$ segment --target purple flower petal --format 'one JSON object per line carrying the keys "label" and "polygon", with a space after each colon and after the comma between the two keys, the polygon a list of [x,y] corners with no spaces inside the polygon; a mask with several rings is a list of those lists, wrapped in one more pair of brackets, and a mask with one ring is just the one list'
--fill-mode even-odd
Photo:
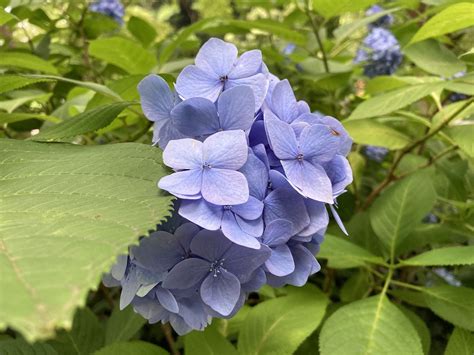
{"label": "purple flower petal", "polygon": [[202,170],[193,169],[195,170],[182,171],[171,174],[160,179],[158,186],[159,188],[167,191],[172,194],[187,195],[197,195],[201,190],[201,186],[203,183],[203,175]]}
{"label": "purple flower petal", "polygon": [[295,187],[298,192],[304,196],[314,200],[329,203],[333,203],[332,186],[330,181],[324,169],[320,165],[307,162],[309,161],[285,160],[282,163],[285,173],[290,183]]}
{"label": "purple flower petal", "polygon": [[269,111],[265,111],[265,126],[270,144],[276,156],[280,159],[296,159],[299,153],[297,149],[298,145],[295,134],[293,130],[290,125],[284,122],[279,120]]}
{"label": "purple flower petal", "polygon": [[200,292],[202,299],[206,304],[219,313],[225,316],[231,313],[239,298],[240,292],[240,283],[237,277],[222,268],[214,273],[210,273],[205,279],[200,288]]}
{"label": "purple flower petal", "polygon": [[168,290],[162,287],[157,287],[155,292],[158,300],[163,307],[170,312],[174,313],[178,313],[179,309],[178,303],[172,293]]}
{"label": "purple flower petal", "polygon": [[255,101],[255,105],[254,112],[256,112],[261,108],[265,98],[269,83],[268,76],[264,74],[260,73],[249,77],[238,78],[234,79],[229,79],[226,85],[226,89],[239,86],[247,86],[251,87],[254,95]]}
{"label": "purple flower petal", "polygon": [[[268,181],[268,169],[262,161],[253,154],[251,152],[248,157],[247,161],[240,170],[245,176],[248,182],[249,190],[251,197],[253,196],[261,201],[265,198],[265,194],[267,189]],[[256,218],[246,217],[244,218],[250,219],[254,219]]]}
{"label": "purple flower petal", "polygon": [[340,155],[335,155],[334,159],[323,165],[332,183],[333,187],[333,195],[337,196],[344,192],[345,189],[353,180],[352,170],[348,161],[346,158]]}
{"label": "purple flower petal", "polygon": [[176,229],[174,236],[178,241],[181,246],[182,250],[183,256],[187,256],[190,252],[190,246],[191,242],[194,237],[200,230],[198,226],[192,223],[185,223]]}
{"label": "purple flower petal", "polygon": [[340,140],[340,136],[328,126],[322,125],[312,125],[314,126],[306,127],[302,132],[299,140],[300,142],[300,148],[305,160],[314,160],[318,162],[325,162],[331,160],[336,154],[339,148]]}
{"label": "purple flower petal", "polygon": [[262,65],[262,54],[260,50],[252,50],[243,53],[238,59],[229,73],[228,76],[231,79],[236,79],[240,78],[247,77],[257,74],[260,70]]}
{"label": "purple flower petal", "polygon": [[156,273],[162,273],[167,271],[182,260],[183,255],[177,238],[173,235],[167,232],[161,231],[152,233],[150,237],[141,239],[139,246],[133,249],[133,253],[135,261],[138,265]]}
{"label": "purple flower petal", "polygon": [[154,121],[165,120],[170,118],[170,113],[174,105],[174,96],[165,80],[156,75],[152,74],[144,78],[138,85],[138,89],[140,96],[142,109],[145,115],[149,120]]}
{"label": "purple flower petal", "polygon": [[235,130],[231,131],[224,131],[216,133],[206,139],[203,144],[203,161],[209,164],[212,168],[216,168],[236,170],[241,168],[247,160],[248,152],[247,140],[244,131],[240,130]]}
{"label": "purple flower petal", "polygon": [[247,202],[243,204],[237,205],[232,205],[232,212],[241,217],[248,220],[254,220],[258,218],[262,215],[264,206],[262,201],[259,200],[252,196],[250,196]]}
{"label": "purple flower petal", "polygon": [[201,230],[195,237],[191,243],[191,247],[192,253],[201,257],[211,262],[217,261],[221,259],[226,251],[233,245],[220,231],[215,231]]}
{"label": "purple flower petal", "polygon": [[271,247],[276,246],[283,244],[286,244],[289,239],[293,236],[292,232],[294,228],[292,223],[290,221],[283,219],[276,219],[267,224],[263,237],[262,236],[263,243]]}
{"label": "purple flower petal", "polygon": [[263,218],[259,218],[254,220],[247,220],[240,217],[236,215],[236,220],[238,224],[242,231],[251,236],[255,238],[258,238],[262,236],[264,228]]}
{"label": "purple flower petal", "polygon": [[179,209],[179,213],[181,216],[205,229],[210,230],[217,230],[220,228],[222,219],[223,211],[223,207],[216,205],[210,203],[203,199],[189,201],[191,200],[183,200]]}
{"label": "purple flower petal", "polygon": [[247,282],[258,267],[262,266],[265,261],[269,258],[271,253],[269,248],[252,249],[240,246],[234,244],[227,250],[223,256],[225,260],[225,266],[226,270],[237,276],[237,277],[241,283]]}
{"label": "purple flower petal", "polygon": [[209,202],[218,205],[233,205],[245,203],[249,198],[249,190],[246,178],[242,173],[235,171],[224,169],[210,168],[212,169],[205,169],[202,176],[202,187],[201,192],[204,199]]}
{"label": "purple flower petal", "polygon": [[176,170],[191,169],[198,169],[202,167],[202,142],[192,139],[187,138],[183,139],[175,140],[169,142],[163,153],[163,163]]}
{"label": "purple flower petal", "polygon": [[162,285],[164,288],[173,289],[187,289],[192,287],[200,283],[204,278],[208,274],[210,265],[209,262],[201,259],[194,258],[190,258],[180,262],[172,269],[163,282]]}
{"label": "purple flower petal", "polygon": [[217,78],[228,75],[237,59],[238,51],[235,45],[228,43],[217,38],[211,38],[200,49],[196,57],[195,62],[198,67],[208,73],[214,73]]}
{"label": "purple flower petal", "polygon": [[287,245],[283,244],[272,248],[272,252],[270,257],[265,263],[265,268],[272,274],[276,276],[283,276],[291,274],[295,269],[295,265],[291,251]]}
{"label": "purple flower petal", "polygon": [[307,199],[305,202],[306,206],[310,219],[310,223],[305,229],[298,233],[299,236],[304,237],[308,237],[312,235],[321,230],[326,228],[329,222],[329,217],[324,203],[312,200]]}
{"label": "purple flower petal", "polygon": [[185,67],[178,77],[175,86],[177,91],[185,100],[193,97],[202,97],[215,102],[223,89],[223,84],[215,74],[214,75],[203,70],[194,65],[190,65]]}
{"label": "purple flower petal", "polygon": [[296,119],[298,115],[298,104],[292,89],[290,83],[285,79],[276,84],[272,94],[272,110],[279,119],[285,122],[290,123]]}
{"label": "purple flower petal", "polygon": [[219,117],[218,117],[215,105],[212,101],[201,97],[195,97],[186,100],[177,105],[172,111],[171,113],[175,127],[183,134],[189,137],[197,137],[209,135],[218,131],[220,127],[219,122]]}
{"label": "purple flower petal", "polygon": [[255,100],[253,92],[251,88],[246,86],[238,86],[222,92],[218,100],[218,110],[219,114],[220,128],[224,130],[241,130],[246,131],[250,129],[254,120],[254,104]]}
{"label": "purple flower petal", "polygon": [[237,221],[235,216],[232,212],[228,211],[224,213],[222,221],[222,231],[226,238],[235,243],[249,248],[256,249],[260,249],[260,243],[255,237],[248,234],[243,231]]}

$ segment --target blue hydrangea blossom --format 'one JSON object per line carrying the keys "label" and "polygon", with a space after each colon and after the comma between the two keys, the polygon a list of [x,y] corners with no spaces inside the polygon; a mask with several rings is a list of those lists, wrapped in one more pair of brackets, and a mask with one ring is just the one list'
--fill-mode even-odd
{"label": "blue hydrangea blossom", "polygon": [[[269,72],[262,60],[260,51],[245,52],[239,57],[235,46],[218,39],[210,39],[199,51],[194,65],[186,67],[177,78],[175,93],[163,79],[153,74],[144,78],[138,87],[143,111],[148,119],[154,122],[154,140],[163,150],[163,163],[174,170],[158,182],[158,187],[178,197],[176,208],[180,216],[142,240],[139,245],[130,248],[129,255],[121,257],[103,280],[108,286],[122,286],[120,306],[130,305],[151,323],[169,322],[180,335],[193,330],[203,330],[214,317],[230,318],[242,307],[249,292],[255,291],[265,284],[278,287],[288,284],[301,287],[320,267],[315,257],[323,240],[329,222],[328,205],[336,221],[345,233],[344,227],[336,211],[337,199],[352,181],[352,172],[346,157],[351,150],[352,140],[338,120],[320,113],[312,113],[307,102],[297,100],[289,82],[278,78]],[[174,234],[164,231],[168,227],[175,230]]]}
{"label": "blue hydrangea blossom", "polygon": [[390,31],[383,28],[376,27],[371,29],[368,35],[364,39],[361,46],[358,50],[355,58],[354,63],[364,63],[364,74],[370,78],[381,75],[391,75],[397,70],[402,61],[402,55],[400,46],[397,40]]}
{"label": "blue hydrangea blossom", "polygon": [[[380,17],[371,23],[369,24],[369,28],[380,27],[385,27],[385,28],[389,27],[393,24],[394,20],[393,15],[389,14],[387,14]],[[371,16],[379,13],[385,10],[381,6],[377,5],[373,5],[366,11],[365,15],[367,16]]]}

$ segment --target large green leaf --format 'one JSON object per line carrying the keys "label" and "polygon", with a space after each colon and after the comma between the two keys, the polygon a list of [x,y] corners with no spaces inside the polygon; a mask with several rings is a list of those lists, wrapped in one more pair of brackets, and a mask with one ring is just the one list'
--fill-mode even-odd
{"label": "large green leaf", "polygon": [[303,288],[285,297],[276,298],[262,303],[251,309],[241,328],[238,345],[239,353],[246,355],[284,355],[293,353],[298,347],[318,326],[324,315],[328,301],[325,295],[314,286],[308,285]]}
{"label": "large green leaf", "polygon": [[415,328],[421,341],[424,354],[428,355],[431,344],[431,335],[427,325],[423,319],[418,316],[415,312],[405,307],[398,305],[399,308],[403,313],[410,321]]}
{"label": "large green leaf", "polygon": [[103,348],[98,351],[94,352],[94,355],[151,355],[170,355],[167,351],[160,347],[153,344],[142,341],[133,341],[131,342],[121,342],[110,345]]}
{"label": "large green leaf", "polygon": [[66,120],[59,124],[50,127],[40,131],[38,135],[32,137],[31,140],[42,141],[57,141],[98,130],[107,126],[128,106],[133,104],[129,102],[117,102],[114,103],[98,107],[89,111],[86,111],[78,115]]}
{"label": "large green leaf", "polygon": [[410,43],[414,43],[429,38],[435,37],[463,29],[474,25],[474,3],[464,2],[452,5],[435,15],[423,25],[413,37]]}
{"label": "large green leaf", "polygon": [[0,112],[0,124],[5,124],[22,121],[30,119],[38,119],[51,122],[54,123],[58,123],[62,121],[62,120],[56,117],[52,116],[48,116],[43,114],[27,113],[19,113],[15,112],[11,113],[6,113]]}
{"label": "large green leaf", "polygon": [[112,38],[103,38],[92,41],[89,48],[90,55],[116,66],[131,74],[147,73],[151,72],[152,68],[157,65],[157,62],[155,56],[135,42],[121,37],[114,37]]}
{"label": "large green leaf", "polygon": [[138,17],[132,16],[129,20],[127,24],[127,28],[133,35],[136,38],[146,47],[150,45],[155,39],[157,35],[157,33],[154,27],[146,21]]}
{"label": "large green leaf", "polygon": [[15,19],[16,17],[13,15],[7,12],[2,8],[0,6],[0,26],[3,25],[11,20]]}
{"label": "large green leaf", "polygon": [[10,340],[4,340],[0,341],[0,353],[7,355],[61,355],[50,345],[45,343],[41,343],[29,344],[25,340],[21,339],[14,339]]}
{"label": "large green leaf", "polygon": [[463,287],[458,287],[445,285],[428,288],[422,288],[428,307],[436,314],[440,317],[455,325],[469,330],[474,331],[474,289]]}
{"label": "large green leaf", "polygon": [[343,306],[330,316],[324,324],[320,334],[320,349],[321,355],[327,355],[374,354],[394,355],[407,354],[423,354],[421,342],[416,330],[407,317],[384,296],[378,295]]}
{"label": "large green leaf", "polygon": [[472,355],[474,352],[474,334],[462,328],[456,327],[453,331],[449,339],[447,347],[444,354],[447,355]]}
{"label": "large green leaf", "polygon": [[468,124],[464,125],[460,125],[451,127],[445,130],[448,134],[461,149],[463,151],[470,156],[474,158],[474,124]]}
{"label": "large green leaf", "polygon": [[234,20],[226,21],[223,23],[249,30],[254,29],[266,32],[282,38],[297,44],[304,45],[306,42],[306,38],[303,33],[296,31],[286,27],[280,22],[270,20],[266,19],[260,19],[255,21],[241,20]]}
{"label": "large green leaf", "polygon": [[172,198],[157,190],[156,182],[167,173],[162,164],[160,151],[156,148],[131,143],[96,146],[80,146],[65,144],[47,144],[2,139],[0,143],[0,227],[0,286],[0,327],[10,326],[20,331],[29,339],[33,339],[52,335],[56,326],[69,328],[75,308],[84,304],[88,290],[96,287],[103,272],[107,271],[114,262],[117,254],[126,252],[129,244],[136,243],[139,237],[162,221],[169,213]]}
{"label": "large green leaf", "polygon": [[436,198],[436,193],[428,176],[423,173],[418,173],[410,176],[394,184],[383,193],[375,202],[370,210],[370,219],[373,229],[384,246],[389,255],[394,257],[397,245],[419,224],[424,216],[431,210]]}
{"label": "large green leaf", "polygon": [[363,298],[367,293],[371,286],[370,280],[370,276],[369,272],[365,269],[361,268],[356,271],[352,276],[347,279],[341,288],[339,294],[341,302],[346,303],[355,301]]}
{"label": "large green leaf", "polygon": [[23,76],[15,75],[2,75],[0,81],[0,94],[6,92],[30,85],[40,82],[46,82],[51,80],[44,78],[28,78]]}
{"label": "large green leaf", "polygon": [[0,56],[0,67],[10,67],[23,69],[35,71],[43,72],[51,74],[59,74],[55,66],[39,57],[28,53],[18,52],[2,52]]}
{"label": "large green leaf", "polygon": [[355,142],[361,144],[380,146],[390,149],[398,149],[402,148],[411,142],[410,137],[385,124],[378,122],[373,119],[357,119],[355,120],[346,120],[343,122],[346,129]]}
{"label": "large green leaf", "polygon": [[336,1],[330,0],[312,0],[313,9],[325,17],[328,18],[335,16],[340,15],[347,12],[353,12],[361,10],[371,5],[377,1],[375,0],[360,0],[356,1],[350,0],[340,0]]}
{"label": "large green leaf", "polygon": [[108,345],[117,342],[126,341],[132,338],[138,331],[146,322],[146,319],[134,312],[133,308],[130,305],[123,310],[120,310],[118,307],[114,309],[109,319],[107,320],[105,334],[105,344]]}
{"label": "large green leaf", "polygon": [[72,328],[70,331],[60,331],[55,338],[48,342],[59,354],[67,354],[88,355],[102,347],[104,340],[104,330],[97,317],[87,308],[82,309],[78,309],[74,317]]}
{"label": "large green leaf", "polygon": [[363,266],[367,263],[382,264],[384,263],[383,259],[374,255],[365,249],[343,238],[330,235],[326,235],[324,243],[322,243],[320,252],[317,255],[318,258],[328,259],[330,268],[349,268]]}
{"label": "large green leaf", "polygon": [[417,266],[432,266],[455,265],[470,265],[474,264],[474,246],[457,246],[453,247],[448,247],[431,250],[403,261],[402,263],[406,265]]}
{"label": "large green leaf", "polygon": [[209,355],[237,355],[238,353],[236,348],[222,335],[213,327],[208,327],[204,332],[191,332],[190,334],[186,335],[184,339],[186,355],[200,355],[204,354]]}
{"label": "large green leaf", "polygon": [[443,76],[448,78],[459,72],[466,70],[466,64],[457,58],[455,54],[435,40],[431,39],[414,44],[404,50],[405,55],[419,67],[427,72],[438,75]]}
{"label": "large green leaf", "polygon": [[371,98],[361,103],[352,113],[348,119],[357,119],[381,116],[388,114],[411,104],[430,94],[443,88],[445,84],[443,83],[426,83],[403,87],[402,87]]}

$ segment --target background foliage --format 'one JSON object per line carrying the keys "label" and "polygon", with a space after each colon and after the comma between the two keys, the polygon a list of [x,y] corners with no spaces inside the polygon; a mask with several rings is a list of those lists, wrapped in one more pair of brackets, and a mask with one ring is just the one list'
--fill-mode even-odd
{"label": "background foliage", "polygon": [[[11,354],[257,354],[472,354],[474,350],[474,215],[473,211],[474,101],[473,2],[450,0],[399,0],[381,3],[387,11],[366,17],[363,11],[376,0],[252,1],[248,0],[148,1],[127,1],[123,25],[104,15],[89,11],[85,1],[0,0],[0,328],[0,353]],[[356,142],[349,157],[354,173],[354,182],[339,200],[341,215],[350,234],[346,237],[332,225],[318,257],[323,269],[303,288],[264,289],[252,295],[244,308],[232,320],[217,320],[206,330],[177,338],[167,326],[149,325],[131,309],[117,311],[118,292],[100,287],[100,275],[109,269],[115,258],[169,215],[171,198],[157,191],[155,183],[165,173],[158,150],[149,146],[151,140],[150,123],[145,119],[138,103],[137,83],[150,72],[159,73],[171,84],[184,65],[190,64],[199,46],[212,35],[234,42],[242,50],[260,48],[271,72],[290,81],[298,97],[309,102],[312,109],[339,118]],[[396,18],[391,30],[401,44],[404,60],[394,75],[368,79],[353,58],[367,31],[367,24],[388,13]],[[369,146],[384,147],[388,153],[374,160]]]}

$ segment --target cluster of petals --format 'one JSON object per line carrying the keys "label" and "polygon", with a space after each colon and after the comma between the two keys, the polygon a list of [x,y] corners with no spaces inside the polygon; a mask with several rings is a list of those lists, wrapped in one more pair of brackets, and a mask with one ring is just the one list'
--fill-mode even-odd
{"label": "cluster of petals", "polygon": [[112,18],[120,24],[122,24],[125,11],[123,5],[120,0],[98,0],[90,5],[89,9],[93,12],[101,13]]}
{"label": "cluster of petals", "polygon": [[159,231],[142,240],[139,246],[132,248],[128,257],[121,258],[106,279],[109,284],[122,284],[121,307],[132,303],[135,310],[151,322],[170,322],[177,332],[185,333],[193,329],[203,329],[213,317],[231,317],[242,306],[248,293],[257,290],[264,284],[279,287],[288,284],[302,287],[311,275],[321,269],[315,257],[329,223],[328,205],[338,225],[345,231],[336,211],[338,197],[352,181],[352,172],[346,157],[351,148],[352,140],[337,119],[312,112],[306,102],[297,100],[289,82],[270,74],[258,49],[238,55],[236,46],[214,38],[204,44],[198,54],[194,65],[187,66],[177,78],[174,92],[160,76],[150,75],[139,84],[143,113],[154,123],[154,143],[163,148],[163,162],[173,171],[158,182],[158,187],[178,197],[176,217],[185,221],[173,234]]}

